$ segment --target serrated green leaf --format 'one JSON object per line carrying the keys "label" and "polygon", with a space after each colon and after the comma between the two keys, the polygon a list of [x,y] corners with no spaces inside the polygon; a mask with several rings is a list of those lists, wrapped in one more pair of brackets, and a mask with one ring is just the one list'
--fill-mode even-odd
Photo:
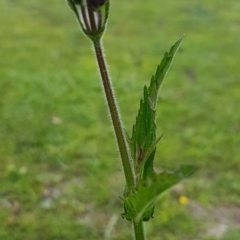
{"label": "serrated green leaf", "polygon": [[183,165],[173,173],[176,175],[180,178],[187,178],[194,174],[198,169],[199,167],[195,165]]}
{"label": "serrated green leaf", "polygon": [[[150,155],[154,153],[155,154],[156,147],[159,142],[161,139],[163,135],[163,134],[159,137],[146,149],[145,150],[143,154],[141,162],[140,161],[139,166],[140,170],[144,164],[145,164],[148,159],[149,159]],[[132,146],[131,144],[130,146]]]}
{"label": "serrated green leaf", "polygon": [[146,179],[141,179],[138,183],[136,190],[132,192],[125,198],[124,205],[125,213],[121,215],[128,220],[138,222],[142,219],[142,220],[147,221],[153,216],[155,204],[160,195],[165,191],[180,181],[190,176],[197,171],[198,167],[193,165],[186,165],[181,167],[174,172],[170,173],[165,171],[159,174],[154,173]]}
{"label": "serrated green leaf", "polygon": [[143,93],[143,97],[140,102],[140,106],[136,120],[132,130],[132,135],[131,139],[132,145],[131,151],[133,160],[134,158],[135,169],[139,178],[142,173],[143,179],[150,175],[154,172],[153,167],[153,161],[155,156],[155,152],[156,148],[152,150],[147,159],[144,159],[144,165],[143,170],[139,168],[140,164],[142,167],[143,156],[145,156],[147,151],[156,141],[156,126],[155,122],[156,112],[156,104],[159,90],[166,74],[170,66],[174,56],[182,40],[183,39],[179,39],[171,48],[169,52],[166,52],[161,62],[158,66],[155,74],[152,78],[149,87],[144,86]]}

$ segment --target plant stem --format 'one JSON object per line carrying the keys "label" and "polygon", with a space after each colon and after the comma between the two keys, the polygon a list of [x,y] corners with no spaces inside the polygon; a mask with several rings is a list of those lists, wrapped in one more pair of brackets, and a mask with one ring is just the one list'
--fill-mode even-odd
{"label": "plant stem", "polygon": [[135,236],[135,240],[143,240],[147,239],[145,237],[144,225],[142,219],[141,221],[137,223],[135,222],[133,222]]}
{"label": "plant stem", "polygon": [[129,150],[121,120],[120,115],[115,98],[114,97],[114,90],[113,90],[107,69],[104,57],[102,48],[101,41],[96,41],[98,42],[94,42],[94,48],[97,59],[98,64],[102,80],[103,87],[107,103],[114,129],[122,162],[123,168],[128,189],[134,188],[136,183],[135,177],[135,173],[133,168],[132,159],[131,159]]}
{"label": "plant stem", "polygon": [[[126,181],[128,189],[134,188],[136,184],[136,180],[135,173],[130,155],[124,131],[116,101],[114,97],[114,91],[112,87],[105,61],[102,49],[102,46],[100,41],[94,43],[94,48],[101,76],[104,91],[107,102],[109,113],[110,111],[111,118],[113,125],[118,145],[122,162],[123,167]],[[135,240],[145,240],[145,236],[143,222],[142,220],[138,223],[133,222],[134,228]]]}

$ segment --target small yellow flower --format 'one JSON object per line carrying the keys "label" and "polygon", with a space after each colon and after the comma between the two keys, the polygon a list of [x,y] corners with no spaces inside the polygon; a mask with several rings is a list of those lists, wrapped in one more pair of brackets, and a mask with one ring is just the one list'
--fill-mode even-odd
{"label": "small yellow flower", "polygon": [[185,196],[180,196],[178,200],[181,205],[187,205],[189,201],[187,197]]}

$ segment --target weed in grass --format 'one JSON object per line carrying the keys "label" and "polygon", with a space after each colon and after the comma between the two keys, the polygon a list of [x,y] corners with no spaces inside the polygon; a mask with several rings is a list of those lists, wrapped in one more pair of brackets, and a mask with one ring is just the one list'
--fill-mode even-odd
{"label": "weed in grass", "polygon": [[156,105],[159,91],[165,76],[170,66],[174,56],[181,43],[182,39],[179,39],[171,48],[169,52],[166,52],[161,62],[152,78],[148,87],[144,86],[143,94],[135,123],[132,129],[132,136],[128,135],[124,130],[111,81],[106,64],[101,40],[106,28],[109,12],[110,1],[106,0],[101,1],[89,0],[68,0],[68,4],[73,11],[83,32],[92,42],[97,61],[102,82],[103,90],[114,131],[121,159],[126,182],[125,190],[121,199],[124,206],[124,212],[121,216],[132,223],[134,228],[134,235],[136,240],[141,240],[146,239],[143,222],[148,221],[153,217],[156,203],[160,195],[169,188],[180,181],[192,175],[198,168],[192,165],[181,166],[178,170],[171,172],[164,171],[160,173],[156,173],[153,166],[153,162],[155,157],[156,148],[162,136],[158,137],[156,135],[157,126],[155,120],[156,116]]}
{"label": "weed in grass", "polygon": [[[111,232],[111,240],[133,239],[129,222],[121,220],[122,205],[117,196],[121,195],[124,182],[114,140],[111,142],[112,130],[102,97],[91,49],[87,40],[81,36],[64,1],[23,1],[0,1],[0,35],[0,173],[0,239],[12,240],[21,239],[59,239],[70,240],[103,239],[105,230],[113,216],[117,214],[118,219]],[[185,33],[184,41],[178,52],[176,60],[163,85],[159,99],[156,123],[158,127],[157,136],[164,135],[156,150],[155,170],[175,169],[176,163],[201,163],[201,171],[193,178],[167,192],[157,204],[153,220],[145,225],[149,239],[158,239],[163,235],[165,240],[200,239],[217,239],[209,235],[211,229],[226,223],[227,231],[221,239],[238,240],[239,222],[238,218],[240,170],[239,165],[240,136],[239,131],[240,73],[238,57],[240,53],[239,36],[239,1],[211,0],[182,1],[174,0],[164,2],[164,8],[159,6],[159,0],[142,1],[140,5],[138,0],[111,1],[111,10],[107,33],[104,37],[104,45],[111,72],[118,103],[126,130],[130,133],[142,93],[141,88],[147,81],[160,57],[175,39]],[[60,192],[59,198],[51,200],[50,208],[41,208],[48,196],[49,190],[57,188]],[[17,215],[12,215],[15,206],[14,201],[20,202],[20,210]],[[189,199],[188,205],[181,205],[178,200],[183,195]],[[62,120],[59,124],[52,123],[55,117]],[[223,220],[217,213],[223,209]],[[127,24],[123,24],[123,19],[132,19]],[[27,169],[26,174],[19,174],[23,168]],[[86,93],[92,101],[85,99]]]}

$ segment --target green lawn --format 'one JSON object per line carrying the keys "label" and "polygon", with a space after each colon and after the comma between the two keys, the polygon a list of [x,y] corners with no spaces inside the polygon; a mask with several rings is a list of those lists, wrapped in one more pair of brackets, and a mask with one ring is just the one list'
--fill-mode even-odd
{"label": "green lawn", "polygon": [[[74,17],[64,1],[55,0],[51,1],[21,0],[21,1],[0,1],[0,207],[0,239],[9,240],[78,240],[97,239],[131,240],[132,236],[130,224],[121,218],[122,205],[118,197],[122,194],[124,182],[120,161],[101,90],[101,85],[89,41],[80,33]],[[108,28],[104,38],[105,50],[125,128],[130,132],[138,107],[143,85],[148,83],[163,55],[179,37],[185,34],[183,43],[166,78],[159,97],[157,118],[158,132],[165,134],[159,145],[155,162],[157,169],[175,169],[181,164],[199,164],[201,168],[197,175],[175,187],[161,198],[157,206],[154,218],[146,226],[150,240],[240,240],[240,234],[240,95],[240,69],[239,65],[240,47],[240,2],[236,0],[227,1],[223,0],[165,1],[154,0],[144,1],[130,0],[112,1]],[[182,196],[188,197],[188,204],[184,205],[178,200]]]}

